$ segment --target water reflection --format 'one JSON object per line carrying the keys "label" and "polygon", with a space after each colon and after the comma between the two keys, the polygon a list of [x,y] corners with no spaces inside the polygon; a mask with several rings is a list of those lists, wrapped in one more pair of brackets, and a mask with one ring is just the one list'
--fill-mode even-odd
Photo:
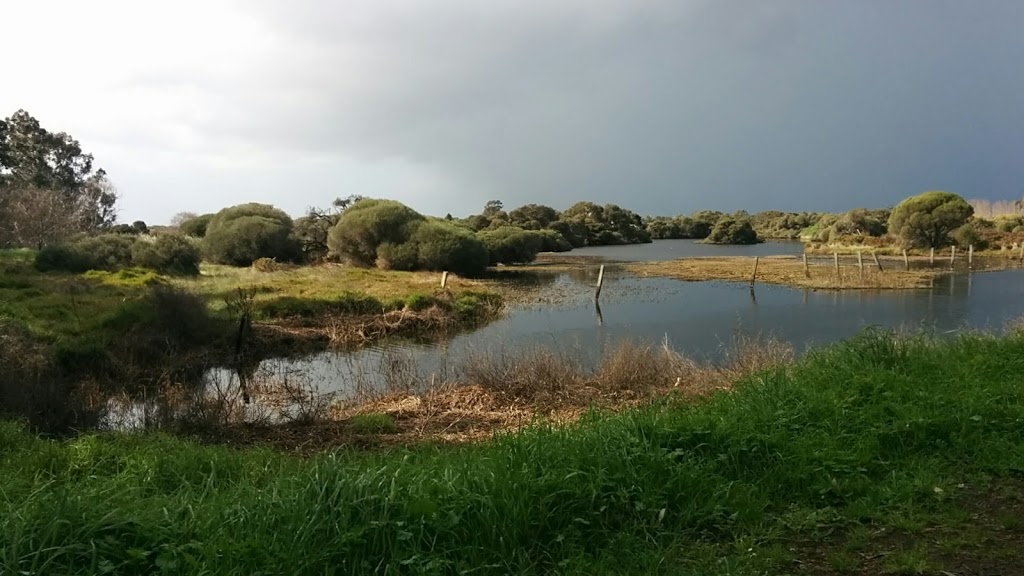
{"label": "water reflection", "polygon": [[[474,332],[460,335],[437,345],[393,341],[353,353],[324,352],[304,359],[265,361],[260,369],[282,375],[302,373],[311,387],[346,397],[398,389],[418,389],[453,377],[460,360],[475,354],[500,354],[517,348],[542,347],[579,354],[584,362],[595,363],[605,347],[626,340],[669,343],[673,348],[701,360],[713,361],[721,357],[723,346],[737,333],[768,334],[793,343],[798,350],[848,337],[869,325],[946,334],[970,328],[1000,329],[1008,320],[1024,315],[1024,271],[1019,270],[943,277],[928,291],[820,291],[761,285],[753,293],[745,283],[683,282],[669,279],[631,277],[609,267],[600,306],[592,301],[596,271],[584,270],[553,274],[549,286],[569,296],[555,305],[528,305],[512,310],[505,318]],[[210,386],[219,386],[232,377],[230,371],[218,370],[207,375]]]}

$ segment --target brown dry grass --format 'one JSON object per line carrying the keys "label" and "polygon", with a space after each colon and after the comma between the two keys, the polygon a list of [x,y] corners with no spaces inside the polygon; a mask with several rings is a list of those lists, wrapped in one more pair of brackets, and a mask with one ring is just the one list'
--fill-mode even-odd
{"label": "brown dry grass", "polygon": [[[221,428],[206,438],[215,442],[244,445],[269,444],[280,449],[308,454],[339,446],[374,446],[428,442],[459,443],[483,440],[498,432],[516,430],[539,419],[553,424],[571,423],[592,408],[617,411],[669,396],[683,401],[727,389],[746,375],[790,364],[794,357],[791,346],[771,339],[736,337],[719,364],[700,364],[664,346],[624,342],[610,352],[596,368],[587,370],[577,356],[538,348],[496,356],[478,355],[469,358],[450,381],[431,384],[423,394],[404,391],[357,401],[331,403],[322,418],[284,424],[234,425]],[[386,415],[396,426],[386,433],[365,433],[353,424],[360,415]]]}
{"label": "brown dry grass", "polygon": [[[936,277],[949,273],[949,261],[937,257],[933,266],[927,257],[910,257],[910,270],[906,269],[903,258],[879,258],[883,270],[878,269],[871,255],[863,255],[863,269],[854,255],[839,255],[840,265],[838,275],[832,258],[810,258],[807,273],[800,258],[785,256],[774,256],[759,259],[756,282],[828,290],[883,289],[917,289],[930,287]],[[748,257],[710,257],[706,258],[689,258],[671,261],[630,264],[625,267],[627,271],[643,276],[662,276],[691,281],[719,280],[741,282],[750,282],[755,259]],[[1016,267],[1017,262],[1006,258],[986,258],[975,256],[972,269],[979,271],[991,271]],[[967,270],[966,258],[957,257],[956,270]]]}

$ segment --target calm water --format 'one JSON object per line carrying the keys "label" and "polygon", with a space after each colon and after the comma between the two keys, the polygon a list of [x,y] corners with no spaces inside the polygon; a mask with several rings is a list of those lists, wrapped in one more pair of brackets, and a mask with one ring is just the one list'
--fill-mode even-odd
{"label": "calm water", "polygon": [[615,246],[606,246],[579,248],[564,254],[572,256],[595,256],[614,261],[658,261],[671,260],[686,257],[715,256],[746,256],[799,255],[803,253],[803,243],[798,241],[774,241],[751,245],[717,245],[705,244],[695,240],[657,240],[650,244]]}
{"label": "calm water", "polygon": [[[557,304],[514,308],[502,319],[478,330],[432,346],[393,342],[352,353],[329,352],[298,360],[264,362],[260,370],[269,376],[299,379],[318,389],[345,394],[355,390],[370,391],[387,387],[419,386],[451,375],[462,359],[473,354],[501,355],[518,349],[541,346],[575,354],[592,363],[603,350],[627,339],[658,343],[668,340],[673,348],[699,359],[715,360],[736,333],[771,335],[793,343],[798,350],[848,337],[869,326],[931,331],[942,335],[973,328],[1000,329],[1010,320],[1024,316],[1024,269],[942,277],[930,291],[864,291],[830,292],[759,285],[754,300],[744,284],[717,282],[685,282],[669,279],[632,277],[611,269],[605,283],[600,317],[591,301],[593,281],[590,272],[556,274],[545,289],[561,294]],[[225,383],[232,377],[227,370],[210,373],[211,382]],[[660,250],[658,242],[650,249]]]}

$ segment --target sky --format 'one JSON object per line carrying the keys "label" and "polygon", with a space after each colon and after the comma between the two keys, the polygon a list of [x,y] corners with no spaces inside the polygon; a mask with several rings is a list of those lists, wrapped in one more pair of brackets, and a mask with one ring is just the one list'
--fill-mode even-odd
{"label": "sky", "polygon": [[269,0],[0,0],[0,118],[24,108],[50,130],[70,132],[107,172],[121,195],[120,220],[165,223],[177,212],[208,212],[247,201],[271,203],[294,215],[351,194],[400,200],[427,214],[477,214],[487,200],[500,199],[508,207],[535,202],[562,209],[579,200],[616,204],[645,215],[689,213],[695,210],[840,210],[893,205],[904,197],[935,188],[993,200],[1021,198],[1024,187],[1024,2],[1017,0]]}

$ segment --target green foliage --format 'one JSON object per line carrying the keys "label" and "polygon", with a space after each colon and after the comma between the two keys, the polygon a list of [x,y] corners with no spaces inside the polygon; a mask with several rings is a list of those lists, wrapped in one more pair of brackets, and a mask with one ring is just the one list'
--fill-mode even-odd
{"label": "green foliage", "polygon": [[139,240],[132,246],[132,260],[134,265],[150,268],[164,274],[190,276],[198,275],[201,258],[199,248],[185,237],[177,234],[161,234],[152,241]]}
{"label": "green foliage", "polygon": [[237,266],[249,266],[257,258],[272,258],[284,262],[296,261],[299,257],[299,247],[292,235],[293,221],[284,212],[266,204],[249,203],[223,209],[215,215],[209,223],[203,242],[203,254],[212,262]]}
{"label": "green foliage", "polygon": [[546,228],[559,219],[559,213],[555,209],[548,206],[536,204],[528,204],[512,210],[508,214],[508,223],[514,226],[529,230],[541,230]]}
{"label": "green foliage", "polygon": [[408,242],[395,244],[390,242],[384,242],[379,245],[376,251],[377,255],[376,262],[377,267],[384,270],[393,270],[410,271],[415,270],[419,260],[419,247],[416,243]]}
{"label": "green foliage", "polygon": [[476,276],[484,273],[489,261],[488,247],[471,232],[443,221],[432,220],[420,223],[411,235],[409,244],[416,246],[416,269],[438,271],[447,271],[465,276]]}
{"label": "green foliage", "polygon": [[[794,368],[759,373],[706,400],[666,401],[616,414],[591,413],[575,426],[535,426],[474,445],[339,451],[303,459],[267,450],[211,446],[161,435],[92,434],[55,442],[35,437],[16,424],[0,423],[0,473],[5,491],[0,503],[0,572],[14,574],[317,574],[334,573],[463,574],[780,574],[794,572],[793,543],[812,543],[815,548],[866,542],[861,533],[887,535],[886,546],[901,540],[899,517],[915,513],[951,527],[961,514],[959,484],[981,487],[1022,473],[1024,460],[1021,338],[969,336],[940,343],[871,334],[813,353]],[[877,561],[890,569],[935,571],[922,552],[912,548]],[[377,415],[354,426],[383,433],[392,429]],[[1003,537],[992,548],[1006,555]]]}
{"label": "green foliage", "polygon": [[737,219],[730,216],[721,218],[705,241],[708,243],[719,244],[755,244],[761,242],[749,219]]}
{"label": "green foliage", "polygon": [[184,235],[202,239],[206,234],[209,225],[215,215],[213,214],[204,214],[187,220],[181,223],[178,227],[179,232]]}
{"label": "green foliage", "polygon": [[976,222],[968,222],[956,229],[951,236],[956,245],[965,249],[972,245],[977,250],[986,250],[989,246],[988,242],[982,235]]}
{"label": "green foliage", "polygon": [[81,275],[84,278],[96,281],[113,286],[140,288],[161,283],[162,279],[152,270],[139,268],[123,268],[116,271],[94,270],[90,270]]}
{"label": "green foliage", "polygon": [[796,213],[792,212],[786,213],[778,211],[767,211],[754,214],[752,218],[752,224],[759,237],[763,239],[798,239],[805,234],[805,230],[817,224],[824,215],[819,213],[804,212]]}
{"label": "green foliage", "polygon": [[606,245],[646,243],[651,242],[651,237],[645,227],[641,217],[614,204],[600,206],[591,202],[578,202],[561,213],[559,219],[571,221],[581,222],[586,230],[585,245]]}
{"label": "green foliage", "polygon": [[133,265],[132,252],[136,239],[131,236],[116,234],[106,234],[98,236],[85,238],[73,243],[46,246],[36,254],[35,267],[41,271],[61,271],[78,273],[90,270],[114,270],[125,267],[129,267]]}
{"label": "green foliage", "polygon": [[571,251],[573,247],[563,235],[551,229],[544,229],[535,231],[540,235],[542,242],[540,252],[562,252]]}
{"label": "green foliage", "polygon": [[[423,216],[405,205],[392,200],[362,199],[353,204],[343,213],[329,233],[328,242],[331,252],[352,265],[370,267],[376,265],[378,258],[378,249],[382,244],[401,245],[408,241],[416,226],[425,220]],[[404,265],[410,260],[407,252],[397,259]],[[398,254],[393,253],[388,255],[397,258]],[[397,269],[412,269],[403,267]]]}
{"label": "green foliage", "polygon": [[950,243],[950,233],[964,225],[973,214],[973,208],[961,197],[953,193],[938,191],[930,191],[904,200],[894,208],[889,219],[889,232],[899,238],[905,245],[913,247],[941,247]]}
{"label": "green foliage", "polygon": [[490,265],[505,264],[524,264],[534,261],[544,242],[543,237],[535,231],[529,231],[514,227],[508,226],[501,228],[479,232],[478,237],[488,249]]}
{"label": "green foliage", "polygon": [[388,434],[398,432],[398,427],[393,417],[388,414],[382,413],[367,413],[352,416],[349,420],[349,424],[354,431],[359,434]]}

